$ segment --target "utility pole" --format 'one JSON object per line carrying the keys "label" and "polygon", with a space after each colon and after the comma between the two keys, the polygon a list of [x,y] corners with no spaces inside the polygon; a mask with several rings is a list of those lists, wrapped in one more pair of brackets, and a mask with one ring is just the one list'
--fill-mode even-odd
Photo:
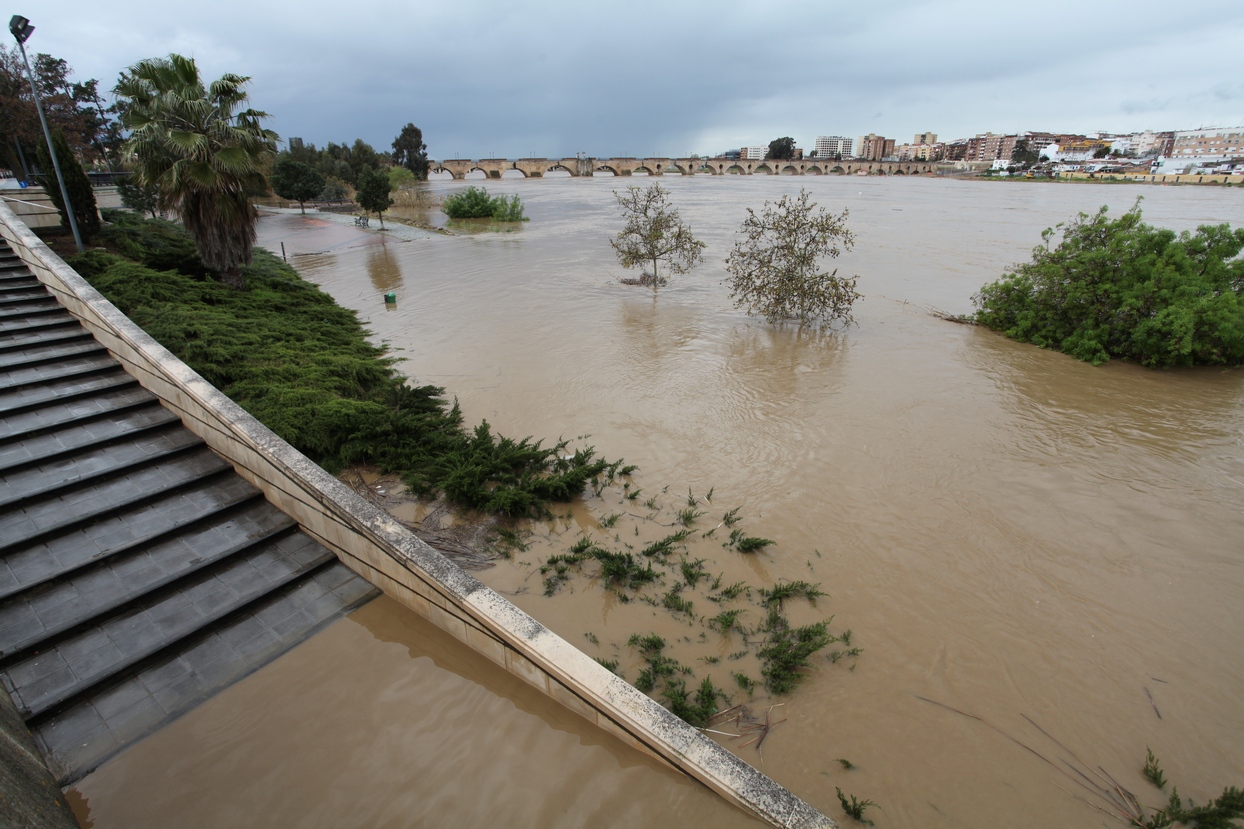
{"label": "utility pole", "polygon": [[44,111],[42,107],[35,80],[27,55],[24,44],[33,32],[35,27],[31,26],[28,19],[19,15],[14,15],[10,21],[9,27],[20,48],[27,71],[37,109],[62,197],[65,210],[77,248],[80,253],[85,251],[74,213],[74,207],[69,197]]}

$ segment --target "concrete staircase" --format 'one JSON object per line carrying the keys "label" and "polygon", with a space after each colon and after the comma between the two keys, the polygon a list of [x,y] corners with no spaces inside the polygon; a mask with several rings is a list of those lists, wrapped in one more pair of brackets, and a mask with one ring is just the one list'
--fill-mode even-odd
{"label": "concrete staircase", "polygon": [[109,756],[279,655],[379,592],[339,563],[331,552],[312,540],[136,383],[0,241],[0,680],[62,785],[83,776]]}

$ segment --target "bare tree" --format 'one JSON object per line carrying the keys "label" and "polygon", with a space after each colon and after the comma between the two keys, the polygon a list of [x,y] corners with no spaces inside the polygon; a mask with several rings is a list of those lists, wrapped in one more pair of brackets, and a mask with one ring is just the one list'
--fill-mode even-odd
{"label": "bare tree", "polygon": [[633,284],[647,284],[650,279],[655,294],[659,286],[669,281],[658,274],[658,263],[664,259],[668,272],[676,274],[685,273],[703,260],[704,243],[693,238],[690,227],[682,222],[676,209],[670,206],[668,199],[669,193],[658,184],[653,184],[646,188],[630,187],[624,193],[614,192],[625,221],[622,231],[610,241],[622,266],[626,268],[651,264],[652,272]]}
{"label": "bare tree", "polygon": [[803,324],[818,320],[851,322],[852,303],[861,296],[854,290],[859,276],[839,277],[837,271],[821,271],[821,259],[837,257],[852,246],[853,236],[846,227],[847,211],[835,215],[809,201],[809,194],[802,189],[798,197],[783,196],[777,203],[766,202],[759,213],[750,209],[739,231],[743,234],[726,260],[726,269],[731,275],[729,283],[736,307],[745,307],[748,313],[760,313],[770,322],[794,319]]}

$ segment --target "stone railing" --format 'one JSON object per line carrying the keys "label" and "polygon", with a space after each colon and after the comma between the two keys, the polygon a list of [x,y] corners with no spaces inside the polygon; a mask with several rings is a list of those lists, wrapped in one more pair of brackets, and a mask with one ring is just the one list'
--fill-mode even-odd
{"label": "stone railing", "polygon": [[837,824],[600,665],[421,541],[385,512],[367,502],[270,431],[140,329],[43,244],[8,208],[0,205],[0,233],[42,283],[95,335],[135,378],[249,481],[259,487],[269,500],[296,520],[304,531],[335,552],[342,561],[392,597],[456,637],[461,642],[621,740],[676,767],[746,811],[777,827],[833,827]]}

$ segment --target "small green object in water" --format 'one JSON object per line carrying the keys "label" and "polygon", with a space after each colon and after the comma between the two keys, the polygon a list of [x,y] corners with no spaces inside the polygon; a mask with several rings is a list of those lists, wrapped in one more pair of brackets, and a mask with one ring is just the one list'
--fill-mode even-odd
{"label": "small green object in water", "polygon": [[389,292],[384,294],[384,300],[386,304],[396,304],[397,300],[395,292]]}

